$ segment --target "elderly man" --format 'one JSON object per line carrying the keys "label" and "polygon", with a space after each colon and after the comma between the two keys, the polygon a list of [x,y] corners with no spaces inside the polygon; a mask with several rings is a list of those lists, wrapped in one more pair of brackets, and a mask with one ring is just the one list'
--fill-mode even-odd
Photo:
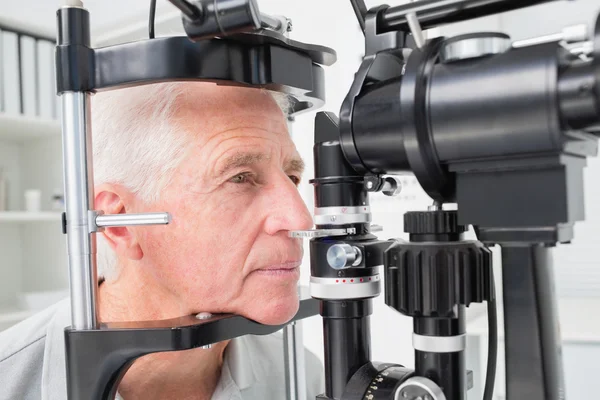
{"label": "elderly man", "polygon": [[[100,321],[128,321],[165,319],[202,312],[239,314],[264,324],[281,324],[290,320],[298,309],[297,283],[303,251],[301,241],[288,238],[288,231],[307,229],[312,225],[311,217],[297,191],[304,166],[288,132],[281,97],[257,89],[218,86],[206,83],[163,83],[99,94],[92,100],[95,167],[95,207],[109,214],[167,211],[173,216],[171,225],[154,227],[108,228],[102,234],[107,248],[99,254],[100,283],[98,294]],[[275,399],[285,399],[282,338],[276,334],[263,337],[248,336],[214,345],[210,348],[150,355],[137,360],[126,374],[119,387],[119,396],[126,400],[143,399]],[[63,329],[70,324],[69,301],[63,301],[0,335],[0,399],[66,399]],[[306,352],[308,399],[314,399],[322,390],[322,367],[314,355]]]}

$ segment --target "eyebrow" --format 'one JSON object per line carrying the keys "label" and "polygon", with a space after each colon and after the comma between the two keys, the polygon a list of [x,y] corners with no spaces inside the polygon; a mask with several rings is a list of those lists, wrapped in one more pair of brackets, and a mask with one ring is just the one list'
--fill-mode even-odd
{"label": "eyebrow", "polygon": [[267,161],[269,158],[266,154],[262,153],[237,153],[227,158],[226,158],[221,167],[216,174],[217,176],[221,176],[232,170],[240,168],[257,164],[264,161]]}
{"label": "eyebrow", "polygon": [[304,172],[305,168],[305,164],[303,160],[299,158],[294,158],[292,159],[287,161],[284,166],[284,170],[287,172],[295,172],[301,174]]}
{"label": "eyebrow", "polygon": [[[244,167],[255,165],[262,162],[270,160],[270,158],[267,154],[261,153],[236,153],[225,159],[221,166],[216,173],[216,176],[221,176],[226,174],[230,171]],[[284,170],[287,172],[295,172],[301,174],[304,172],[305,164],[301,158],[294,158],[287,161],[284,166]]]}

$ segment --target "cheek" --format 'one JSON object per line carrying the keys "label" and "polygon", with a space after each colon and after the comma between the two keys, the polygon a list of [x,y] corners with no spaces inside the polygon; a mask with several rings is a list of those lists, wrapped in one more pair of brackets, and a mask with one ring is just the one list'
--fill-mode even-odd
{"label": "cheek", "polygon": [[172,215],[172,223],[167,226],[149,228],[144,241],[144,255],[154,266],[157,278],[175,292],[187,298],[181,299],[187,303],[196,299],[205,300],[217,293],[221,293],[220,300],[230,300],[240,291],[245,275],[245,265],[259,231],[260,224],[246,200],[239,197],[232,197],[222,203],[208,198],[201,198],[176,202],[164,206]]}

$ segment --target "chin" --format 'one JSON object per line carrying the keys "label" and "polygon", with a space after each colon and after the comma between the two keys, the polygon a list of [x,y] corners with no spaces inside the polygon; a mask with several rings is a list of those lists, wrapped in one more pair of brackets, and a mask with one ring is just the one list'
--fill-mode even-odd
{"label": "chin", "polygon": [[262,324],[267,325],[283,325],[290,321],[296,314],[299,308],[299,300],[296,288],[288,293],[268,297],[268,292],[260,295],[250,302],[246,313],[244,313],[246,317]]}

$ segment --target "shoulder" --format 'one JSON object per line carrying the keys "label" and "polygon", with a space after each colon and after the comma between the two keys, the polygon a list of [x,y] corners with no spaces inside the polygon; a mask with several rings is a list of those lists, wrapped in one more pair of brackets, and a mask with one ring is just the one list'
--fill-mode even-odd
{"label": "shoulder", "polygon": [[[273,334],[261,336],[251,335],[245,336],[244,339],[260,354],[261,354],[270,361],[270,365],[275,366],[275,365],[283,367],[284,365],[284,339],[282,331],[280,331]],[[304,348],[304,363],[307,370],[307,374],[313,375],[317,374],[322,376],[323,367],[322,363],[318,357],[308,349]]]}
{"label": "shoulder", "polygon": [[36,392],[35,398],[40,398],[44,356],[46,346],[48,327],[59,309],[65,306],[61,302],[0,333],[0,381],[7,384],[0,394],[0,399],[19,398],[28,398]]}
{"label": "shoulder", "polygon": [[[237,343],[235,344],[238,348],[236,352],[239,356],[239,347],[242,346],[246,347],[246,354],[250,365],[245,365],[252,370],[255,389],[260,388],[266,389],[269,385],[271,390],[275,390],[275,386],[280,389],[285,398],[285,360],[284,339],[281,331],[274,334],[262,336],[249,335],[239,338]],[[324,391],[324,373],[323,366],[319,358],[309,350],[304,349],[304,365],[306,384],[307,389],[306,393],[309,399],[313,399]],[[235,368],[231,371],[234,379],[239,378],[240,374]]]}

